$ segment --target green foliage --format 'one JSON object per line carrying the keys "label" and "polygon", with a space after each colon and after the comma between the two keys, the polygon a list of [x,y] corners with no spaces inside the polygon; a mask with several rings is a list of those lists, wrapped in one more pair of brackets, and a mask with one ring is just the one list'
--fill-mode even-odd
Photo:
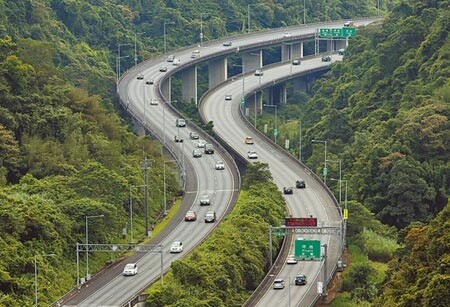
{"label": "green foliage", "polygon": [[[271,178],[260,177],[259,182],[254,182],[246,191],[242,191],[237,203],[233,211],[220,226],[206,241],[187,257],[173,262],[169,273],[164,278],[164,289],[159,285],[152,286],[149,290],[149,296],[147,301],[150,306],[185,306],[189,301],[191,307],[194,301],[196,306],[229,306],[242,305],[251,291],[255,289],[267,272],[269,261],[267,257],[269,247],[267,238],[269,225],[273,225],[279,222],[284,216],[285,207],[283,199],[276,186],[271,182]],[[279,249],[280,239],[274,238],[274,245]],[[266,173],[266,168],[253,170],[253,172]]]}
{"label": "green foliage", "polygon": [[383,262],[387,262],[392,259],[396,250],[400,247],[398,243],[394,240],[388,237],[380,235],[373,231],[369,230],[365,230],[359,237],[358,240],[363,248],[365,253],[367,254],[370,260],[374,261]]}

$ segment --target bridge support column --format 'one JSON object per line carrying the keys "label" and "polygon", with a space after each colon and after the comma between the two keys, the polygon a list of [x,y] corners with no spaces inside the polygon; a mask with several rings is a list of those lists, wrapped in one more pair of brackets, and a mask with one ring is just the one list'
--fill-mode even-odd
{"label": "bridge support column", "polygon": [[167,78],[161,85],[161,89],[163,97],[165,100],[170,102],[171,100],[171,78]]}
{"label": "bridge support column", "polygon": [[186,69],[181,72],[182,86],[182,97],[183,101],[190,103],[193,102],[197,105],[198,104],[197,95],[197,68],[195,65],[194,67],[187,69]]}
{"label": "bridge support column", "polygon": [[244,53],[242,56],[242,61],[244,69],[244,73],[254,71],[261,68],[263,63],[262,50],[259,50],[261,51],[250,53]]}
{"label": "bridge support column", "polygon": [[292,58],[295,59],[303,58],[304,56],[304,43],[302,42],[291,45],[293,49],[292,52]]}
{"label": "bridge support column", "polygon": [[281,62],[287,61],[292,59],[292,45],[290,44],[282,44],[281,47]]}
{"label": "bridge support column", "polygon": [[208,63],[209,89],[210,89],[221,83],[227,79],[227,59],[226,57],[222,59],[212,60],[211,59]]}

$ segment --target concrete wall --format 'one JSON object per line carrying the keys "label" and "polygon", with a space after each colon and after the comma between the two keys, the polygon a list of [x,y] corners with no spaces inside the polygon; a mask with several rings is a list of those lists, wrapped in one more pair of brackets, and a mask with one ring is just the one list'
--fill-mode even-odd
{"label": "concrete wall", "polygon": [[212,88],[226,80],[228,76],[227,75],[227,59],[226,57],[221,59],[210,60],[208,63],[208,72],[209,84],[209,88]]}
{"label": "concrete wall", "polygon": [[263,63],[262,50],[261,50],[257,52],[248,53],[244,53],[242,54],[242,58],[243,68],[245,73],[249,72],[254,71],[257,69],[261,68]]}
{"label": "concrete wall", "polygon": [[188,102],[189,103],[193,100],[196,105],[198,104],[197,89],[197,68],[195,65],[194,67],[187,69],[186,69],[181,72],[182,88],[182,98],[184,102]]}

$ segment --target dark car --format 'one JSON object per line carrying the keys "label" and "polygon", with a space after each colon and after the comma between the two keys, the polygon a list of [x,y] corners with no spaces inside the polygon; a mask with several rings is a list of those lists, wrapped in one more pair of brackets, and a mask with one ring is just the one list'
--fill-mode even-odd
{"label": "dark car", "polygon": [[161,66],[159,70],[161,72],[167,72],[167,66]]}
{"label": "dark car", "polygon": [[331,56],[327,55],[328,56],[323,56],[321,60],[323,61],[321,62],[331,62],[332,59]]}
{"label": "dark car", "polygon": [[302,274],[298,274],[295,278],[295,285],[306,285],[307,281],[307,280],[306,276]]}
{"label": "dark car", "polygon": [[138,80],[143,80],[144,79],[144,75],[142,74],[138,74],[137,77]]}
{"label": "dark car", "polygon": [[179,142],[183,142],[183,138],[177,135],[174,136],[174,141],[178,143]]}
{"label": "dark car", "polygon": [[286,194],[293,194],[293,188],[291,187],[284,187],[283,189],[283,193]]}
{"label": "dark car", "polygon": [[206,154],[214,154],[214,149],[213,144],[211,144],[207,143],[206,145],[205,143],[204,152]]}
{"label": "dark car", "polygon": [[304,180],[302,179],[300,179],[296,181],[296,188],[306,188],[306,185]]}

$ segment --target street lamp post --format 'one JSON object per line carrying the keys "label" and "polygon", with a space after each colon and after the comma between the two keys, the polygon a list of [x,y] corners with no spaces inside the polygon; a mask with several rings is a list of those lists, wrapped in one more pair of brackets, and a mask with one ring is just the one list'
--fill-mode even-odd
{"label": "street lamp post", "polygon": [[251,6],[255,6],[257,4],[248,4],[247,7],[247,32],[249,33],[251,32],[250,21],[250,8]]}
{"label": "street lamp post", "polygon": [[200,46],[202,46],[203,40],[203,35],[204,37],[203,30],[203,15],[206,15],[210,13],[207,12],[205,13],[200,13],[200,22],[201,20],[200,25]]}
{"label": "street lamp post", "polygon": [[271,107],[275,108],[275,112],[274,114],[275,120],[274,127],[275,125],[274,130],[274,140],[276,145],[277,141],[278,128],[277,123],[277,107],[279,106],[275,105],[270,105],[264,104],[263,106],[267,107]]}
{"label": "street lamp post", "polygon": [[327,141],[325,140],[313,140],[310,142],[315,143],[323,143],[324,145],[324,167],[323,171],[324,183],[326,186],[327,169]]}
{"label": "street lamp post", "polygon": [[303,22],[306,26],[306,0],[304,0],[303,3]]}
{"label": "street lamp post", "polygon": [[119,85],[120,71],[120,61],[122,58],[126,58],[129,57],[128,55],[126,56],[116,56],[116,89],[118,94],[119,92],[119,88],[118,83]]}
{"label": "street lamp post", "polygon": [[245,74],[244,61],[242,61],[242,65],[237,64],[233,64],[233,66],[241,67],[242,69],[242,95],[241,104],[244,105],[245,105]]}
{"label": "street lamp post", "polygon": [[130,185],[129,192],[129,202],[130,206],[129,210],[130,220],[130,243],[134,243],[133,238],[133,211],[132,192],[132,188],[137,188],[146,187],[146,185]]}
{"label": "street lamp post", "polygon": [[166,188],[166,163],[173,162],[178,162],[175,160],[166,160],[168,161],[164,161],[163,172],[163,176],[164,184],[163,182],[164,196],[164,215],[167,215],[167,205]]}
{"label": "street lamp post", "polygon": [[143,32],[139,32],[139,33],[134,32],[134,62],[136,67],[137,65],[137,59],[138,61],[137,54],[137,34],[143,34]]}
{"label": "street lamp post", "polygon": [[89,233],[88,228],[88,220],[92,218],[96,218],[103,217],[105,216],[102,214],[101,215],[87,216],[85,216],[85,220],[86,240],[86,281],[88,281],[89,277],[89,241],[88,237]]}
{"label": "street lamp post", "polygon": [[299,121],[299,160],[301,163],[302,159],[302,123],[300,119]]}
{"label": "street lamp post", "polygon": [[327,160],[327,162],[330,162],[339,163],[339,196],[339,204],[342,205],[341,203],[342,201],[342,168],[342,160],[340,159],[338,160]]}
{"label": "street lamp post", "polygon": [[[38,255],[35,254],[34,257],[34,270],[35,294],[35,307],[38,307],[38,278],[37,261],[37,257]],[[49,257],[56,256],[56,255],[52,253],[53,254],[43,254],[39,256],[46,257]]]}
{"label": "street lamp post", "polygon": [[166,21],[165,20],[163,29],[164,43],[164,54],[166,54],[167,50],[166,32],[166,25],[172,25],[176,23],[172,21]]}

